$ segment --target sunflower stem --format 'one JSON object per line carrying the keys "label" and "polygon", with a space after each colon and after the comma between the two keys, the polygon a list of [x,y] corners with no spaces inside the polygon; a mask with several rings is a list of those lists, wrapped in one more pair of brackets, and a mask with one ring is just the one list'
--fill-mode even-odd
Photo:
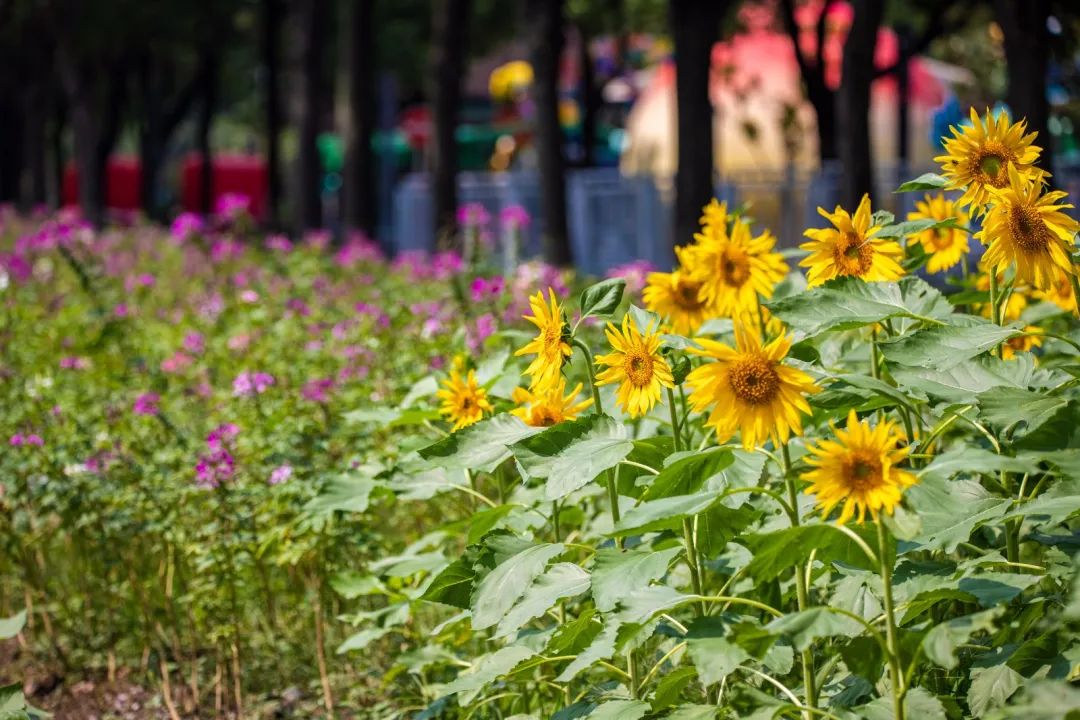
{"label": "sunflower stem", "polygon": [[[798,491],[792,469],[792,465],[788,443],[784,442],[781,446],[781,454],[783,462],[783,472],[792,513],[790,517],[793,527],[798,527],[801,523],[798,502]],[[811,709],[816,709],[817,701],[817,693],[815,687],[815,680],[814,661],[812,648],[808,647],[801,652],[801,665],[806,698],[806,705]],[[808,591],[808,579],[804,568],[800,563],[795,566],[794,570],[796,589],[797,608],[800,612],[806,610],[809,604]],[[812,713],[806,712],[803,717],[811,717]]]}
{"label": "sunflower stem", "polygon": [[900,663],[892,585],[892,569],[888,560],[887,545],[887,537],[883,517],[879,515],[876,522],[878,538],[878,555],[884,591],[888,654],[895,720],[902,720],[906,717],[904,707],[905,688]]}
{"label": "sunflower stem", "polygon": [[876,326],[872,331],[870,363],[871,376],[875,379],[880,379],[879,360],[879,352],[877,338],[878,335]]}
{"label": "sunflower stem", "polygon": [[[696,547],[696,542],[693,524],[689,518],[684,518],[682,522],[683,534],[687,564],[690,572],[693,591],[697,595],[702,595],[702,589],[700,560]],[[675,452],[681,452],[683,446],[680,437],[675,396],[672,388],[666,388],[667,397],[673,431],[674,445]],[[694,606],[699,617],[704,615],[707,610],[703,602]]]}
{"label": "sunflower stem", "polygon": [[[603,415],[602,403],[596,379],[593,355],[587,345],[575,336],[572,341],[574,346],[580,348],[586,357],[586,367],[593,399],[593,409],[595,414]],[[620,520],[620,513],[618,501],[617,480],[610,469],[603,472],[603,478],[607,491],[611,511],[613,526],[617,525]],[[621,538],[616,538],[615,543],[618,548],[622,550],[623,542]]]}

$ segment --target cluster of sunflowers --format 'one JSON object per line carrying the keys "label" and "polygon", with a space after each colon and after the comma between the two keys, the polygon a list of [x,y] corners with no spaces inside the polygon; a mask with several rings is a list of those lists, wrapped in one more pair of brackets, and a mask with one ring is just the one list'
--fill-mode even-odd
{"label": "cluster of sunflowers", "polygon": [[[650,272],[642,298],[651,318],[641,327],[627,312],[620,325],[608,322],[605,333],[612,351],[594,358],[574,328],[554,292],[532,296],[530,321],[539,333],[515,355],[533,357],[525,372],[530,386],[515,390],[513,413],[531,426],[549,426],[573,419],[590,406],[600,412],[599,386],[617,383],[616,402],[631,419],[646,416],[667,394],[677,435],[675,390],[690,387],[688,403],[723,444],[739,432],[744,449],[759,448],[770,440],[779,448],[793,435],[802,435],[802,418],[811,412],[805,397],[821,390],[807,372],[785,361],[793,343],[783,324],[763,306],[790,271],[769,230],[754,237],[749,220],[715,200],[705,207],[693,243],[676,249],[679,265],[673,272]],[[1047,189],[1048,174],[1036,166],[1040,151],[1022,121],[1011,123],[1005,115],[981,117],[972,109],[970,126],[954,128],[941,157],[944,190],[960,192],[959,198],[927,194],[907,217],[916,230],[908,235],[908,247],[922,246],[927,273],[940,273],[964,265],[964,281],[990,296],[973,307],[1000,325],[1018,320],[1031,295],[1076,310],[1076,268],[1072,256],[1078,223],[1063,212],[1065,192]],[[884,418],[874,426],[850,413],[846,429],[833,428],[835,437],[810,447],[807,493],[815,494],[825,515],[843,501],[839,523],[893,509],[915,476],[898,468],[907,453],[905,434]],[[881,236],[885,224],[873,214],[869,197],[864,196],[853,214],[838,206],[833,212],[818,208],[830,227],[806,230],[804,267],[809,288],[845,276],[869,282],[902,279],[908,253],[895,236]],[[440,393],[442,413],[459,429],[478,421],[494,408],[472,371],[452,373]],[[563,372],[576,346],[585,354],[594,397],[579,401],[581,382],[568,393]],[[1005,360],[1041,344],[1038,327],[1030,326],[996,350]],[[698,367],[679,366],[665,346],[665,332],[691,339],[685,353],[705,359]],[[697,335],[708,320],[731,319],[735,346]],[[986,246],[976,278],[968,278],[969,233]]]}

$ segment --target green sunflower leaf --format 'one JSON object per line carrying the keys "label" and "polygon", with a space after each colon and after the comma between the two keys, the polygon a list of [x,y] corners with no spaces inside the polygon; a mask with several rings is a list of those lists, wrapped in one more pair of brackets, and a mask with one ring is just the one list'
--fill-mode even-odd
{"label": "green sunflower leaf", "polygon": [[902,183],[894,193],[902,193],[944,189],[949,186],[949,182],[947,178],[935,173],[925,173],[914,179]]}
{"label": "green sunflower leaf", "polygon": [[545,497],[549,500],[558,500],[589,483],[602,472],[618,465],[635,448],[628,436],[626,427],[607,416],[591,414],[582,418],[561,423],[514,443],[510,449],[527,477],[546,480]]}
{"label": "green sunflower leaf", "polygon": [[581,318],[592,316],[601,317],[610,317],[620,305],[627,282],[621,278],[609,278],[585,288],[582,292],[580,300]]}

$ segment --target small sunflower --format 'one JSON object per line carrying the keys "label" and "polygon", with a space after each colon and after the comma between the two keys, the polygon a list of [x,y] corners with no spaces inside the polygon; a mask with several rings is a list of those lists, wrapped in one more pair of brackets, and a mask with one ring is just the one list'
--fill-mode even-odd
{"label": "small sunflower", "polygon": [[892,421],[881,421],[872,429],[868,423],[859,421],[854,410],[850,410],[846,429],[839,429],[833,424],[834,439],[821,441],[810,448],[807,463],[815,468],[801,476],[812,484],[805,491],[815,496],[823,514],[827,516],[842,501],[844,506],[836,523],[844,524],[858,513],[858,522],[863,523],[867,509],[874,520],[882,509],[890,515],[901,499],[902,491],[916,482],[915,475],[897,467],[907,456],[910,448],[897,446],[905,438]]}
{"label": "small sunflower", "polygon": [[516,352],[514,356],[537,355],[523,373],[531,376],[530,388],[535,391],[543,391],[557,384],[561,376],[561,368],[572,352],[569,342],[569,332],[564,318],[564,314],[553,290],[548,288],[549,305],[545,303],[542,291],[529,298],[530,307],[533,314],[524,317],[538,327],[539,332],[536,337]]}
{"label": "small sunflower", "polygon": [[951,188],[965,190],[957,203],[961,208],[970,205],[980,208],[990,199],[990,188],[1005,188],[1009,183],[1008,170],[1013,168],[1022,176],[1032,181],[1041,183],[1047,173],[1034,166],[1041,149],[1032,144],[1038,133],[1025,134],[1026,120],[1010,124],[1008,116],[1001,112],[996,119],[988,109],[984,121],[972,107],[970,113],[971,125],[963,128],[950,127],[953,137],[943,139],[945,154],[934,159],[941,164],[943,173],[951,182]]}
{"label": "small sunflower", "polygon": [[439,411],[449,421],[454,423],[453,432],[482,420],[485,412],[492,412],[493,408],[487,397],[486,390],[478,385],[474,371],[470,369],[464,377],[456,370],[450,373],[449,377],[442,381],[443,388],[437,392],[437,397],[442,400]]}
{"label": "small sunflower", "polygon": [[670,273],[655,272],[649,273],[643,295],[643,300],[647,309],[660,315],[666,319],[674,333],[686,336],[691,335],[713,314],[708,303],[701,296],[701,283],[688,277],[684,272],[675,271]]}
{"label": "small sunflower", "polygon": [[674,381],[668,362],[659,354],[660,335],[652,331],[652,326],[646,327],[644,333],[639,332],[628,316],[624,316],[621,330],[611,322],[607,325],[606,334],[614,352],[596,357],[596,363],[608,368],[597,374],[597,384],[602,385],[617,382],[621,383],[616,395],[619,406],[632,417],[640,417],[649,412],[661,397],[662,389],[673,387]]}
{"label": "small sunflower", "polygon": [[772,252],[777,239],[767,231],[756,237],[752,237],[749,224],[741,219],[737,219],[729,232],[712,231],[708,225],[705,232],[695,235],[696,244],[676,249],[680,262],[691,278],[701,284],[701,296],[720,316],[733,317],[741,311],[754,308],[758,302],[758,297],[771,298],[775,286],[786,276],[789,268],[779,253]]}
{"label": "small sunflower", "polygon": [[[919,242],[930,257],[927,264],[927,272],[938,273],[953,267],[967,254],[969,249],[967,232],[958,227],[952,228],[936,228],[925,230],[912,237]],[[928,193],[924,199],[916,203],[916,211],[908,213],[907,220],[930,219],[940,221],[952,218],[956,220],[957,225],[966,226],[969,221],[967,213],[960,209],[954,201],[940,193],[932,196]]]}
{"label": "small sunflower", "polygon": [[976,237],[989,246],[982,260],[987,267],[1001,271],[1015,263],[1017,280],[1029,283],[1040,289],[1052,287],[1056,280],[1056,270],[1074,272],[1070,254],[1074,248],[1074,237],[1080,225],[1061,210],[1073,208],[1071,204],[1061,202],[1068,194],[1062,191],[1050,191],[1042,194],[1042,184],[1029,180],[1014,168],[1009,168],[1009,185],[1003,189],[993,191],[994,203],[987,213],[983,227]]}
{"label": "small sunflower", "polygon": [[904,256],[903,249],[894,241],[873,237],[881,230],[880,226],[873,225],[869,195],[864,195],[855,213],[850,214],[838,205],[832,214],[819,207],[818,212],[832,223],[834,228],[808,229],[803,234],[812,241],[801,244],[800,248],[809,252],[808,256],[800,262],[800,266],[809,268],[807,275],[808,284],[812,287],[839,276],[855,276],[867,281],[894,281],[906,274],[900,264]]}
{"label": "small sunflower", "polygon": [[1077,307],[1069,274],[1059,268],[1055,272],[1055,281],[1050,287],[1036,292],[1035,297],[1053,303],[1063,310],[1069,312],[1075,312]]}
{"label": "small sunflower", "polygon": [[589,398],[581,402],[575,402],[583,386],[581,382],[565,395],[565,378],[560,378],[557,385],[541,393],[535,393],[524,388],[516,388],[511,398],[520,406],[510,411],[512,414],[522,419],[527,425],[535,427],[549,427],[567,420],[574,420],[579,413],[592,405],[593,399]]}
{"label": "small sunflower", "polygon": [[782,333],[764,347],[757,333],[748,326],[736,323],[736,348],[714,341],[703,339],[696,340],[702,349],[690,348],[689,352],[715,360],[690,371],[685,382],[693,388],[689,400],[695,412],[703,412],[711,408],[706,424],[715,429],[719,441],[724,442],[740,431],[745,449],[752,449],[770,438],[775,442],[787,440],[790,434],[802,434],[801,414],[811,412],[803,394],[819,392],[808,374],[781,363],[791,346],[791,341]]}
{"label": "small sunflower", "polygon": [[1034,347],[1041,347],[1043,342],[1040,336],[1041,330],[1038,326],[1026,326],[1023,330],[1024,334],[1015,336],[1008,339],[1001,345],[1001,357],[1006,360],[1014,359],[1019,352],[1031,352]]}

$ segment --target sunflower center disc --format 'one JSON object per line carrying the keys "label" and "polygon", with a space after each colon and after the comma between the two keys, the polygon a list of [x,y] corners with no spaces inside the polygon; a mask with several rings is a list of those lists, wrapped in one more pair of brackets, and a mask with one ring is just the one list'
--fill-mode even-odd
{"label": "sunflower center disc", "polygon": [[733,362],[729,369],[728,375],[729,383],[733,393],[740,399],[747,403],[754,405],[759,405],[768,403],[778,394],[780,382],[779,377],[772,363],[765,356],[755,355]]}

